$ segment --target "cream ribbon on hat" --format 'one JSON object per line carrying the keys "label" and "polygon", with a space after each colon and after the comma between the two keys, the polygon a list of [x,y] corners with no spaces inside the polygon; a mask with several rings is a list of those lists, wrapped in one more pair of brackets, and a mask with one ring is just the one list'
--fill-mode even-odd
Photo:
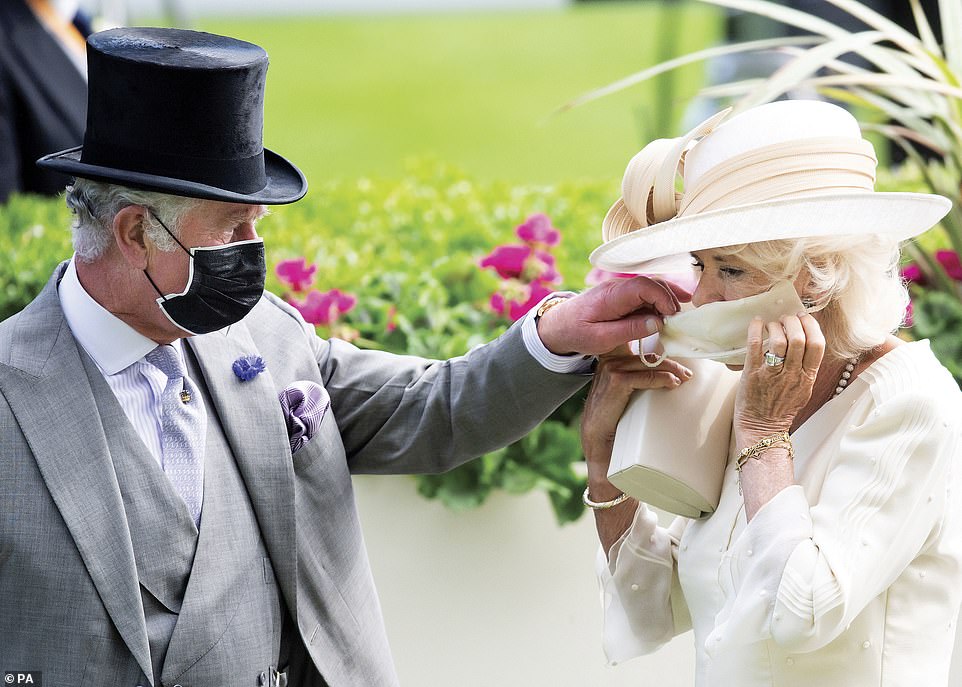
{"label": "cream ribbon on hat", "polygon": [[685,153],[700,140],[708,136],[730,112],[729,108],[707,119],[682,137],[654,140],[632,158],[627,167],[622,184],[622,198],[611,207],[603,222],[602,235],[605,242],[634,231],[670,220],[716,210],[780,199],[808,197],[823,194],[857,191],[873,192],[877,160],[872,146],[867,140],[830,136],[771,144],[737,155],[714,166],[681,193],[675,191],[677,176],[683,174]]}

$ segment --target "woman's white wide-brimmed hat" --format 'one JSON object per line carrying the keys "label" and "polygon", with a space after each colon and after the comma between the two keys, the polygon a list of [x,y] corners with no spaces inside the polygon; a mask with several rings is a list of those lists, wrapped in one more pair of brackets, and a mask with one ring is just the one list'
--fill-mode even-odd
{"label": "woman's white wide-brimmed hat", "polygon": [[[611,208],[603,221],[603,244],[594,250],[589,259],[596,267],[615,272],[651,273],[676,271],[691,262],[688,254],[692,251],[770,240],[832,235],[879,234],[902,240],[918,235],[936,224],[952,208],[949,199],[931,194],[874,191],[876,156],[870,143],[863,139],[856,119],[843,108],[818,100],[777,101],[749,109],[722,123],[730,111],[718,113],[681,138],[655,140],[630,160],[622,182],[622,196]],[[683,181],[683,191],[675,190],[679,174]]]}

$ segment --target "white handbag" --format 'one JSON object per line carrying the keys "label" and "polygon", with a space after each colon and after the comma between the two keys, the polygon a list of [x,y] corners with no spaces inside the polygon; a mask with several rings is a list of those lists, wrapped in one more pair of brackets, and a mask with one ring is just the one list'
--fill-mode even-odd
{"label": "white handbag", "polygon": [[712,514],[718,504],[730,447],[735,394],[741,373],[728,370],[723,364],[708,360],[689,359],[680,361],[695,373],[691,379],[675,389],[650,389],[634,393],[617,426],[608,474],[609,481],[624,492],[654,507],[691,518],[703,518]]}

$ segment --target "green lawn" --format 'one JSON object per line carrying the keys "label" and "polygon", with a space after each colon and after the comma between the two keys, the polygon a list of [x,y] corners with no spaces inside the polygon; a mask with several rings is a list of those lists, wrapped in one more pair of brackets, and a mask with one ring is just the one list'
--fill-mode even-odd
{"label": "green lawn", "polygon": [[[719,29],[718,15],[702,5],[645,2],[580,5],[566,11],[408,16],[322,17],[251,20],[205,20],[197,27],[250,40],[266,47],[271,57],[266,106],[266,145],[296,161],[315,185],[326,179],[368,176],[399,177],[409,157],[433,157],[458,166],[476,178],[528,183],[545,183],[582,178],[618,178],[631,155],[652,135],[676,135],[678,130],[651,131],[657,121],[655,88],[645,85],[558,116],[549,116],[555,108],[578,94],[657,62],[658,40],[672,20],[679,38],[673,42],[672,55],[702,47],[714,40]],[[662,98],[675,105],[676,119],[684,100],[700,86],[701,68],[681,73],[670,91],[661,85]]]}

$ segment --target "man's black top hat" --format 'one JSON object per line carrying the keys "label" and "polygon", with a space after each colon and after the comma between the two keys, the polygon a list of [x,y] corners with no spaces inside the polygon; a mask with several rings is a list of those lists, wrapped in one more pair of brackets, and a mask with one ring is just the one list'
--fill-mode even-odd
{"label": "man's black top hat", "polygon": [[284,158],[262,147],[263,104],[268,58],[264,49],[250,43],[213,34],[175,29],[145,28],[119,28],[92,34],[87,43],[88,79],[88,112],[83,146],[42,157],[37,164],[72,175],[182,196],[251,204],[282,204],[296,201],[306,193],[307,183],[302,173]]}

